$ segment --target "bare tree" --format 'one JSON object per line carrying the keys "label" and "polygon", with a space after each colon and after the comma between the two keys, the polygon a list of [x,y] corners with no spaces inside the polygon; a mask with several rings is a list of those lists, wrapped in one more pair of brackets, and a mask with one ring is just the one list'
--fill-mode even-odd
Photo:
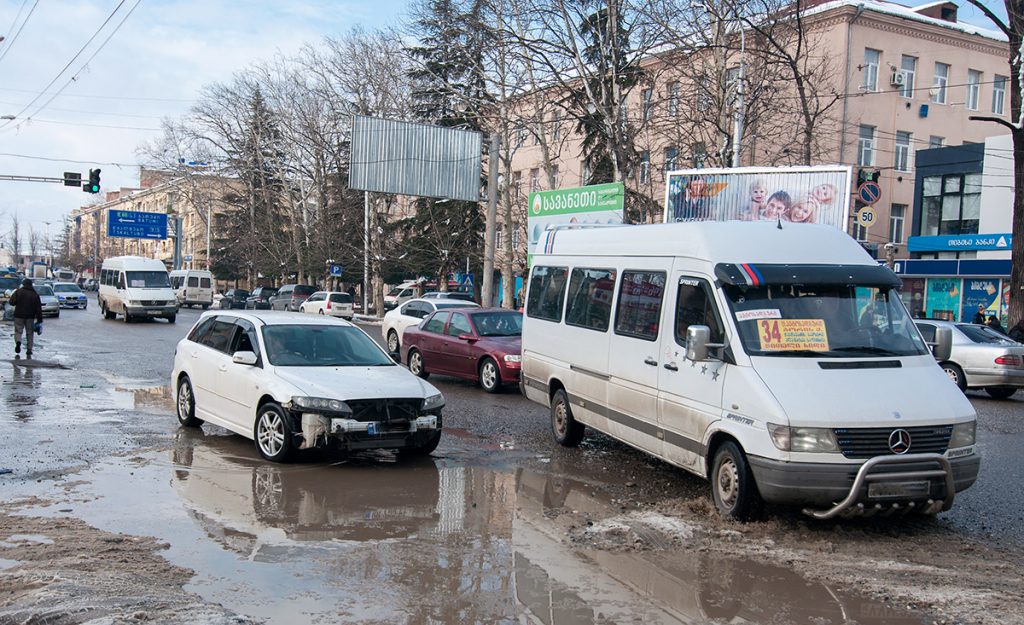
{"label": "bare tree", "polygon": [[28,232],[28,242],[30,254],[29,255],[32,260],[36,260],[39,256],[41,251],[45,248],[45,233],[38,231],[29,223]]}
{"label": "bare tree", "polygon": [[10,216],[10,229],[7,234],[6,241],[11,250],[12,255],[15,265],[20,268],[23,260],[21,253],[23,244],[22,234],[20,226],[20,219],[16,211]]}
{"label": "bare tree", "polygon": [[1008,19],[1001,19],[986,3],[979,0],[966,0],[973,6],[983,12],[1009,40],[1010,88],[1010,120],[997,116],[971,116],[970,119],[1000,124],[1008,129],[1012,137],[1014,165],[1014,188],[1013,195],[1011,267],[1008,320],[1010,328],[1024,320],[1024,298],[1021,291],[1024,287],[1024,4],[1019,0],[1003,0]]}

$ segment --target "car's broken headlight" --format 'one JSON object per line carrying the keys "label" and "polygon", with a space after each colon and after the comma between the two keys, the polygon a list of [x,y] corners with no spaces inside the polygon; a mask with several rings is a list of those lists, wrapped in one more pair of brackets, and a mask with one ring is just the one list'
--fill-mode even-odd
{"label": "car's broken headlight", "polygon": [[446,405],[442,394],[438,393],[427,397],[423,400],[422,409],[425,412],[439,409]]}
{"label": "car's broken headlight", "polygon": [[295,407],[306,410],[325,411],[341,413],[351,413],[350,407],[343,401],[335,399],[297,396],[292,398],[292,403]]}

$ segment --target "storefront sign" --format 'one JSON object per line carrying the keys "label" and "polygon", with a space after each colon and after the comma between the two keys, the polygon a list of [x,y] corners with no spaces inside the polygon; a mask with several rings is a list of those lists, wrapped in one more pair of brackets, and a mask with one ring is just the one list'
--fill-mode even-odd
{"label": "storefront sign", "polygon": [[538,246],[549,226],[568,224],[579,224],[583,226],[594,224],[609,225],[622,224],[625,195],[623,183],[609,183],[578,188],[560,189],[530,193],[528,199],[529,208],[528,219],[528,257],[532,259],[532,255],[538,252]]}
{"label": "storefront sign", "polygon": [[926,317],[930,318],[957,321],[956,316],[960,308],[962,285],[962,280],[951,278],[934,278],[927,281]]}
{"label": "storefront sign", "polygon": [[966,322],[971,322],[980,305],[985,309],[983,314],[987,317],[993,315],[998,317],[1000,313],[1000,301],[1001,291],[999,279],[969,279],[963,280],[963,291],[962,310],[960,320]]}
{"label": "storefront sign", "polygon": [[908,238],[908,252],[959,251],[992,250],[1010,250],[1012,243],[1012,236],[1009,232],[999,234],[977,234],[926,236],[913,236]]}

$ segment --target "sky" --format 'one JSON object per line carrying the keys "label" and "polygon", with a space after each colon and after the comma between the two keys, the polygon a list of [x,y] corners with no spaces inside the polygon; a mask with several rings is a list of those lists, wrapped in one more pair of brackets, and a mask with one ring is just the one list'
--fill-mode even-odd
{"label": "sky", "polygon": [[[87,178],[89,168],[101,167],[104,191],[138,185],[137,147],[160,136],[160,120],[184,115],[203,85],[229,80],[234,72],[279,53],[293,54],[306,44],[362,26],[367,29],[399,24],[407,6],[404,0],[0,0],[0,74],[0,175],[61,177],[65,171],[82,173]],[[24,231],[32,228],[55,237],[69,212],[93,199],[79,189],[52,183],[0,181],[0,241],[5,239],[11,228],[11,216],[16,214]],[[961,2],[960,20],[992,28],[980,11]],[[46,87],[95,34],[95,38],[51,87]],[[60,94],[41,110],[36,109],[59,90]],[[989,4],[1002,12],[1002,1]],[[25,108],[45,90],[35,105]]]}

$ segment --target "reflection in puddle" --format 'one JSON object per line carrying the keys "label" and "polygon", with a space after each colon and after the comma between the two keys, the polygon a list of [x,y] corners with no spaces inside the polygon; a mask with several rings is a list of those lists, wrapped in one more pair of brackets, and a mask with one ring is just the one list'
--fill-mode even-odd
{"label": "reflection in puddle", "polygon": [[87,488],[98,499],[77,509],[88,523],[125,532],[150,534],[170,544],[166,557],[197,572],[188,589],[235,611],[271,622],[541,623],[548,625],[607,623],[863,623],[921,623],[922,619],[809,582],[786,569],[680,549],[642,552],[572,548],[554,510],[564,508],[609,517],[616,512],[593,488],[574,480],[522,471],[447,465],[435,459],[381,463],[371,458],[330,465],[270,465],[259,459],[248,439],[181,430],[173,448],[170,466],[160,461],[133,467],[136,484],[130,491],[119,487],[125,469],[112,463],[96,469]]}

